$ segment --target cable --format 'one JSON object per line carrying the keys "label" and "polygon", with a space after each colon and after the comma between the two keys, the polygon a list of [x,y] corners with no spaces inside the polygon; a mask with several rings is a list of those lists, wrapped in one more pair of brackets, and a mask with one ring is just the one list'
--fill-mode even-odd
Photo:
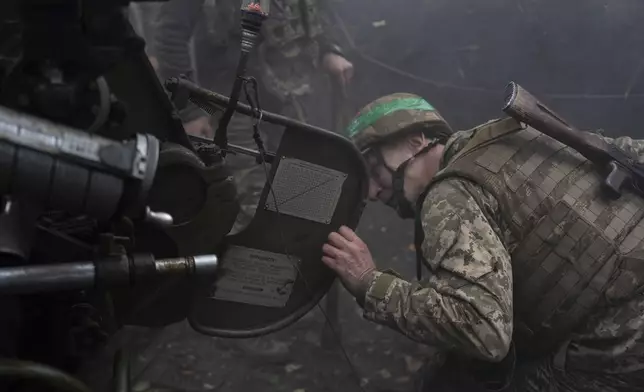
{"label": "cable", "polygon": [[[249,106],[254,110],[257,116],[253,126],[253,137],[256,142],[260,156],[261,163],[265,172],[266,182],[269,187],[269,192],[274,202],[277,219],[277,225],[284,250],[288,258],[292,263],[292,258],[287,246],[281,226],[280,221],[281,216],[276,195],[272,185],[272,180],[269,175],[269,171],[265,158],[265,150],[259,128],[262,117],[262,113],[259,101],[259,96],[256,79],[251,77],[245,79],[244,89]],[[328,315],[319,302],[316,305],[323,315],[336,340],[345,359],[353,375],[356,379],[358,387],[361,391],[366,392],[361,383],[360,377],[356,368],[352,362],[342,343],[339,335],[335,329]],[[294,267],[301,278],[305,286],[310,293],[312,292],[311,287],[297,264],[293,262]],[[249,94],[247,86],[251,82],[254,92],[254,98]]]}
{"label": "cable", "polygon": [[[473,86],[462,86],[440,81],[425,78],[403,70],[379,60],[365,53],[357,47],[353,38],[349,32],[343,19],[335,10],[331,11],[336,22],[351,50],[365,61],[403,77],[438,88],[443,88],[461,91],[482,93],[487,94],[502,95],[504,90],[499,90]],[[625,94],[590,94],[544,93],[539,95],[553,99],[566,100],[586,99],[603,100],[626,100],[630,98],[644,98],[644,94],[630,94],[630,87]]]}

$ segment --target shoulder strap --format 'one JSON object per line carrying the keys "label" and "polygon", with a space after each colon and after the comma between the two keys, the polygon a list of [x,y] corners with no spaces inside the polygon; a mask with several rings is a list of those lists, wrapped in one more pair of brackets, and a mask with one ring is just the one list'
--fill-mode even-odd
{"label": "shoulder strap", "polygon": [[474,134],[466,146],[453,157],[452,161],[460,158],[477,149],[487,145],[511,133],[525,129],[525,125],[510,117],[507,118],[494,120],[481,126],[475,130]]}
{"label": "shoulder strap", "polygon": [[424,257],[422,249],[422,244],[424,240],[424,234],[422,224],[422,209],[424,201],[430,189],[429,185],[419,196],[417,200],[417,212],[415,222],[414,243],[415,247],[416,259],[416,274],[418,282],[422,279],[422,272],[423,262]]}

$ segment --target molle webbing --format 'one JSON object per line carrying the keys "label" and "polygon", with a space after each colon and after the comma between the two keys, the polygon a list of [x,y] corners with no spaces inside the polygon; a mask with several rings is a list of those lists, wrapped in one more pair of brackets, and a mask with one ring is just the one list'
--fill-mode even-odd
{"label": "molle webbing", "polygon": [[498,201],[502,220],[510,229],[513,239],[503,238],[512,256],[514,286],[515,340],[519,349],[535,354],[546,352],[561,342],[589,313],[603,298],[607,287],[618,274],[623,254],[643,247],[644,231],[644,200],[631,192],[625,192],[617,202],[606,199],[600,188],[602,178],[593,165],[574,150],[531,128],[522,128],[514,120],[506,119],[486,124],[477,130],[468,145],[436,176],[432,185],[447,178],[460,177],[475,182],[493,195]]}
{"label": "molle webbing", "polygon": [[312,40],[319,36],[323,33],[323,29],[318,8],[317,0],[273,0],[271,3],[271,12],[272,16],[264,22],[263,33],[267,44],[272,47],[279,48],[284,48],[289,51],[295,50],[292,44],[299,41],[301,45],[306,40]]}

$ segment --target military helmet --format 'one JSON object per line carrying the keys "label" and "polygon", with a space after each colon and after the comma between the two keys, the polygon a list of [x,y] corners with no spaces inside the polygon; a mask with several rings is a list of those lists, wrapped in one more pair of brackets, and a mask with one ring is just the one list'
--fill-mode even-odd
{"label": "military helmet", "polygon": [[431,138],[436,138],[441,142],[445,142],[453,132],[449,125],[432,105],[420,96],[407,93],[396,93],[379,98],[362,108],[348,126],[346,132],[347,136],[353,141],[361,152],[366,154],[375,144],[379,144],[403,135],[407,133],[420,132]]}

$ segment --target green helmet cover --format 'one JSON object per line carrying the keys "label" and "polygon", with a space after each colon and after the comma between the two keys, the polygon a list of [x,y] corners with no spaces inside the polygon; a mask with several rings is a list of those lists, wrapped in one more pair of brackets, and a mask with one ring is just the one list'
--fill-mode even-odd
{"label": "green helmet cover", "polygon": [[363,153],[370,149],[374,144],[378,144],[411,132],[421,132],[429,137],[437,139],[441,142],[445,142],[453,132],[449,125],[432,105],[420,96],[407,93],[396,93],[379,98],[366,106],[359,112],[345,130],[347,135]]}

